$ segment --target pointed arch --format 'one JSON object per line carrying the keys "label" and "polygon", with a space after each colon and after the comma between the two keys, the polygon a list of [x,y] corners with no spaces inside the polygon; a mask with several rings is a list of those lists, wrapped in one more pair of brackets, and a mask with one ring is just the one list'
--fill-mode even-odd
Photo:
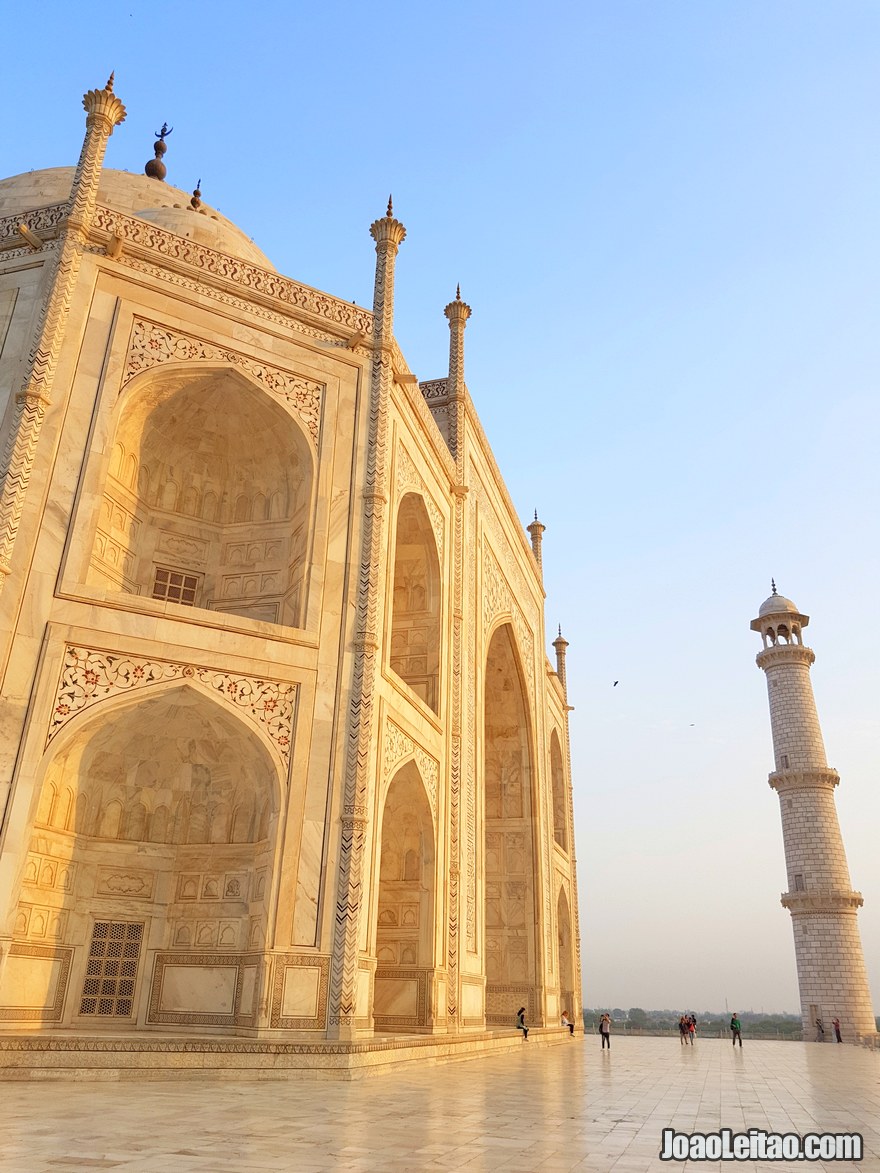
{"label": "pointed arch", "polygon": [[439,713],[439,682],[441,651],[441,584],[439,558],[434,534],[423,499],[419,494],[411,492],[403,495],[398,509],[395,539],[392,603],[390,667],[435,713]]}
{"label": "pointed arch", "polygon": [[379,968],[376,973],[374,1015],[377,1026],[387,1029],[426,1029],[428,1025],[428,985],[435,962],[436,937],[436,851],[434,821],[424,783],[415,762],[410,760],[396,771],[386,791],[381,818],[378,894],[375,921],[375,951]]}
{"label": "pointed arch", "polygon": [[556,910],[558,967],[561,1007],[571,1016],[579,1000],[576,996],[575,983],[574,945],[572,933],[572,924],[569,904],[564,887],[560,887]]}
{"label": "pointed arch", "polygon": [[[298,418],[237,366],[220,363],[171,364],[136,375],[127,385],[114,412],[113,462],[108,464],[100,490],[112,521],[96,528],[86,577],[88,583],[181,605],[232,613],[296,627],[302,625],[316,467],[311,441]],[[247,542],[257,545],[257,559],[247,593],[236,579],[233,552]],[[141,475],[131,480],[130,467],[138,467]]]}
{"label": "pointed arch", "polygon": [[537,856],[536,810],[530,714],[521,663],[511,623],[503,623],[495,629],[488,646],[484,682],[483,742],[485,899],[484,910],[487,976],[487,1024],[507,1024],[522,1003],[533,1012],[537,1002],[538,969],[536,860]]}
{"label": "pointed arch", "polygon": [[568,852],[567,808],[564,764],[559,736],[555,729],[551,732],[550,747],[550,767],[552,798],[554,840],[564,851]]}

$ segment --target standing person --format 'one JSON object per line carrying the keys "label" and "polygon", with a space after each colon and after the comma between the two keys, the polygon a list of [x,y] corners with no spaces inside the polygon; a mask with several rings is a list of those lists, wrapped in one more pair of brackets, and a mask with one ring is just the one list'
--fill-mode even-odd
{"label": "standing person", "polygon": [[570,1020],[567,1014],[567,1011],[562,1011],[561,1021],[562,1027],[567,1027],[570,1033],[570,1037],[574,1037],[574,1024]]}
{"label": "standing person", "polygon": [[834,1029],[835,1034],[837,1043],[842,1043],[841,1031],[840,1026],[840,1021],[838,1017],[834,1017],[832,1020],[832,1025]]}
{"label": "standing person", "polygon": [[685,1045],[688,1032],[687,1022],[684,1015],[681,1015],[679,1020],[680,1042],[681,1045]]}
{"label": "standing person", "polygon": [[601,1038],[601,1049],[605,1050],[606,1044],[610,1052],[610,1043],[611,1021],[610,1015],[606,1013],[601,1016],[599,1027]]}
{"label": "standing person", "polygon": [[821,1017],[816,1017],[815,1024],[817,1033],[816,1040],[818,1043],[824,1042],[825,1034],[824,1025]]}
{"label": "standing person", "polygon": [[740,1048],[742,1048],[741,1023],[735,1011],[730,1019],[730,1028],[732,1036],[732,1044],[735,1048],[738,1039]]}
{"label": "standing person", "polygon": [[693,1046],[695,1040],[696,1026],[696,1021],[694,1016],[690,1015],[687,1019],[689,1041],[691,1046]]}
{"label": "standing person", "polygon": [[523,1042],[527,1041],[529,1032],[525,1022],[525,1016],[526,1012],[525,1007],[521,1007],[517,1012],[516,1021],[516,1029],[523,1031]]}

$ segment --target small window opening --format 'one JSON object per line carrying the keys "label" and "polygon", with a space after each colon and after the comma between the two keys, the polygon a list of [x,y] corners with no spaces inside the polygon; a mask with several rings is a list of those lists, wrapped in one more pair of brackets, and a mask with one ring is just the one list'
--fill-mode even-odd
{"label": "small window opening", "polygon": [[161,567],[156,567],[152,593],[152,599],[175,602],[187,606],[194,606],[199,583],[197,576]]}
{"label": "small window opening", "polygon": [[134,1005],[134,992],[144,927],[142,923],[95,922],[80,1007],[80,1015],[131,1017]]}
{"label": "small window opening", "polygon": [[795,891],[805,891],[805,885],[804,878],[803,874],[796,874],[794,878],[795,884],[794,883]]}

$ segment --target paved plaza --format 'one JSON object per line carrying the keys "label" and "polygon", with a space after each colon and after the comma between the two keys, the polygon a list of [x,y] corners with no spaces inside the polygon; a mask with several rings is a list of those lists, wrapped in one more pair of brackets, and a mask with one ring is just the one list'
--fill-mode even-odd
{"label": "paved plaza", "polygon": [[430,1067],[422,1066],[358,1082],[257,1081],[103,1082],[3,1083],[1,1088],[3,1111],[2,1173],[57,1173],[64,1170],[117,1170],[121,1173],[232,1173],[335,1170],[382,1171],[458,1170],[521,1173],[534,1170],[633,1173],[686,1166],[657,1160],[663,1127],[705,1132],[723,1127],[788,1132],[861,1132],[866,1145],[862,1163],[689,1163],[689,1170],[861,1169],[865,1173],[880,1172],[880,1054],[845,1046],[747,1041],[741,1051],[720,1040],[699,1040],[694,1048],[682,1048],[676,1038],[614,1038],[612,1053],[601,1053],[595,1035],[547,1046],[524,1045],[512,1054]]}

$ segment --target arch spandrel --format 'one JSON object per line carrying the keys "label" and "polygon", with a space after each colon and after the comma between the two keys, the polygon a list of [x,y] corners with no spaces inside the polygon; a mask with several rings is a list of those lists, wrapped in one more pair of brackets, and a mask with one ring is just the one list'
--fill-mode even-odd
{"label": "arch spandrel", "polygon": [[292,749],[298,685],[294,683],[266,680],[244,674],[224,672],[180,661],[116,653],[67,645],[45,739],[46,751],[57,738],[60,745],[77,736],[78,728],[97,710],[105,714],[137,704],[142,697],[183,686],[191,689],[245,725],[257,736],[276,763],[279,775],[286,782]]}

